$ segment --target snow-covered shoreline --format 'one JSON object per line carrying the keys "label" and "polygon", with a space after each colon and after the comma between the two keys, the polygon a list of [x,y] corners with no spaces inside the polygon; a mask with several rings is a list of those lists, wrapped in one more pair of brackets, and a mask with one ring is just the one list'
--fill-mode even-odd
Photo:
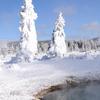
{"label": "snow-covered shoreline", "polygon": [[46,96],[50,95],[48,94],[53,94],[54,92],[61,91],[66,89],[67,90],[82,86],[88,86],[92,84],[99,85],[100,85],[100,79],[95,78],[91,77],[91,78],[82,77],[78,77],[70,76],[71,77],[67,77],[65,82],[64,82],[61,84],[54,85],[42,90],[34,97],[38,98],[35,100],[39,99],[37,100],[45,100],[43,98]]}
{"label": "snow-covered shoreline", "polygon": [[[68,77],[73,76],[82,78],[93,79],[97,80],[100,79],[100,54],[99,56],[97,52],[97,56],[96,54],[88,55],[87,58],[82,55],[79,54],[78,56],[68,57],[62,58],[64,59],[58,58],[47,59],[35,60],[34,62],[30,63],[2,63],[0,66],[0,100],[30,100],[35,99],[35,95],[36,95],[42,90],[47,89],[52,86],[59,85],[57,84],[62,84],[66,82],[66,80],[69,80]],[[6,57],[5,60],[2,62],[8,62],[6,61],[9,57],[10,60],[9,56],[6,60]],[[83,56],[83,60],[82,58]]]}

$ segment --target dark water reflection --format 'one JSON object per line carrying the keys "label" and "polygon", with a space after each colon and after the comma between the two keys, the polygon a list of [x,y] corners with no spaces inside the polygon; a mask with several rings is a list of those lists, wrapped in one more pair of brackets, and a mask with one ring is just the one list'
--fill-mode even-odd
{"label": "dark water reflection", "polygon": [[67,88],[60,91],[58,91],[50,93],[45,96],[44,96],[43,100],[100,100],[100,84],[98,84],[94,83],[96,84],[91,84],[84,86],[79,86],[74,88],[68,89]]}

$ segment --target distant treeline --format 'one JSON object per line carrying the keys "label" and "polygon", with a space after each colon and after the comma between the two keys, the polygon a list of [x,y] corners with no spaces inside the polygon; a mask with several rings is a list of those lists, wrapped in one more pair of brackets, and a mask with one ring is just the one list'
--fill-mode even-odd
{"label": "distant treeline", "polygon": [[[67,52],[77,51],[82,52],[84,52],[92,50],[100,50],[100,38],[93,38],[95,39],[85,40],[78,40],[80,41],[71,40],[67,41],[66,39]],[[3,54],[4,55],[11,54],[15,54],[19,49],[19,42],[17,41],[0,41],[0,46],[1,44],[0,49],[0,55]],[[46,53],[48,50],[50,46],[50,42],[52,41],[39,41],[38,44],[38,49],[39,53]]]}

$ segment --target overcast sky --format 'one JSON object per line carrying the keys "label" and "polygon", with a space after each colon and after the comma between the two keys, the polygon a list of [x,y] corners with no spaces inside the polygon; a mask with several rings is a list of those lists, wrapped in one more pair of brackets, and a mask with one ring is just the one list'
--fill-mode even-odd
{"label": "overcast sky", "polygon": [[[35,11],[36,11],[38,15],[38,19],[36,21],[36,25],[38,36],[38,40],[44,40],[51,39],[52,31],[53,33],[54,24],[59,12],[61,11],[64,13],[64,17],[66,21],[65,34],[66,32],[66,39],[87,39],[100,36],[100,0],[33,0],[33,3],[35,7]],[[19,13],[23,0],[0,0],[0,39],[9,40],[19,40],[20,36],[20,33],[18,29],[19,25],[20,18]]]}

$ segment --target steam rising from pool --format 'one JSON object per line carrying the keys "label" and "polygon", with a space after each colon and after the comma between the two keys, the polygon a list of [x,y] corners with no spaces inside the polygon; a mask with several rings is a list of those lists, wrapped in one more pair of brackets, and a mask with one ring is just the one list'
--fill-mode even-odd
{"label": "steam rising from pool", "polygon": [[68,89],[68,88],[63,89],[59,91],[57,91],[50,93],[45,96],[44,96],[43,100],[100,100],[100,83],[97,83],[93,84],[95,83],[91,84],[93,83],[83,86],[80,86]]}

